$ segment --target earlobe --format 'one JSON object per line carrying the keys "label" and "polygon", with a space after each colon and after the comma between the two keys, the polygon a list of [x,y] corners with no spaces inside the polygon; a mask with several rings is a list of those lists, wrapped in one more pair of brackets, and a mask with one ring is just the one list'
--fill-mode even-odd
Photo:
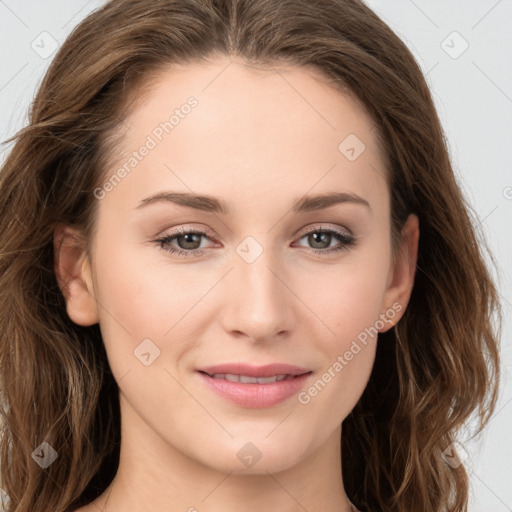
{"label": "earlobe", "polygon": [[57,281],[65,299],[67,312],[70,319],[78,325],[89,326],[98,323],[99,319],[96,299],[92,282],[92,274],[89,260],[86,254],[84,241],[79,230],[62,223],[57,225],[54,231],[54,269]]}
{"label": "earlobe", "polygon": [[384,322],[385,326],[378,332],[384,332],[396,325],[405,312],[408,303],[413,289],[417,262],[419,238],[419,218],[414,214],[410,214],[402,229],[400,245],[396,255],[389,284],[384,299],[384,307],[386,310],[382,314],[388,318],[392,316],[388,322]]}

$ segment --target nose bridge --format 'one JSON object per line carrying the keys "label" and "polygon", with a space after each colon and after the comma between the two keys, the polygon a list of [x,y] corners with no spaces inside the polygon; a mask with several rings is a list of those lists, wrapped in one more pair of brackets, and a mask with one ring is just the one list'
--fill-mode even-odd
{"label": "nose bridge", "polygon": [[255,340],[267,338],[291,328],[292,315],[291,313],[290,292],[282,282],[285,281],[278,254],[274,254],[271,247],[266,247],[253,237],[247,237],[237,246],[233,261],[234,269],[230,273],[229,288],[223,314],[224,328],[229,331],[239,331]]}

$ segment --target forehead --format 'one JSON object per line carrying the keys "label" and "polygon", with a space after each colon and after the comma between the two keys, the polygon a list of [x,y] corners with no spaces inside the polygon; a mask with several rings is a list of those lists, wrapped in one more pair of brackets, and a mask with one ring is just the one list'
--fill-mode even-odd
{"label": "forehead", "polygon": [[[175,190],[202,192],[219,195],[228,190],[243,200],[257,191],[262,194],[301,196],[314,186],[319,188],[318,192],[333,188],[364,194],[385,186],[385,166],[376,126],[360,104],[352,97],[329,86],[326,79],[312,67],[293,66],[255,67],[236,60],[220,58],[214,61],[171,66],[154,79],[126,120],[121,131],[121,142],[112,156],[109,174],[124,165],[129,174],[114,192],[129,195],[132,205],[137,195],[154,193],[160,185]],[[142,158],[133,154],[144,146],[150,148]],[[134,166],[125,165],[135,158]]]}

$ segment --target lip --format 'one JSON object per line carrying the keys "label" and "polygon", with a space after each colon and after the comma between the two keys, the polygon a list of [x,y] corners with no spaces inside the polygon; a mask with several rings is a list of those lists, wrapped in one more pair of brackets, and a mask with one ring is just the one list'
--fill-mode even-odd
{"label": "lip", "polygon": [[[312,373],[310,369],[284,364],[274,364],[263,366],[254,366],[237,363],[235,364],[225,364],[203,368],[197,371],[200,378],[215,393],[239,406],[249,408],[267,408],[284,401],[297,393],[304,387],[305,383]],[[268,377],[276,375],[294,375],[292,379],[263,384],[234,382],[211,376],[215,374],[226,374],[243,375],[253,377]]]}
{"label": "lip", "polygon": [[219,374],[228,374],[243,375],[255,377],[268,377],[276,375],[288,374],[295,376],[310,372],[310,369],[291,365],[278,363],[261,366],[257,366],[241,363],[227,363],[218,365],[201,368],[199,370],[210,375]]}

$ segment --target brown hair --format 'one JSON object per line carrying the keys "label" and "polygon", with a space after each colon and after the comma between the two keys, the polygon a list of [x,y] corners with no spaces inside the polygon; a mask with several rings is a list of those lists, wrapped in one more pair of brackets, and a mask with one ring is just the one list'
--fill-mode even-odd
{"label": "brown hair", "polygon": [[[494,409],[498,385],[498,341],[500,314],[497,294],[483,258],[484,243],[470,220],[470,210],[454,178],[440,123],[424,77],[409,50],[384,22],[359,0],[112,0],[81,22],[60,48],[43,80],[31,109],[29,125],[10,139],[16,141],[0,173],[0,352],[2,416],[0,454],[2,486],[10,497],[10,510],[25,512],[70,510],[90,502],[106,488],[116,473],[119,456],[120,424],[118,389],[109,367],[98,326],[82,327],[71,322],[54,271],[53,236],[56,223],[65,222],[82,228],[87,243],[92,235],[97,202],[92,191],[102,183],[109,153],[115,150],[113,135],[144,86],[172,63],[186,63],[222,55],[237,56],[254,65],[313,65],[335,86],[355,94],[378,126],[387,156],[394,236],[410,212],[418,214],[421,230],[415,286],[405,315],[394,329],[380,335],[374,369],[364,395],[342,425],[343,480],[348,496],[361,510],[412,511],[467,511],[468,479],[463,464],[454,470],[440,457],[473,412],[479,416],[481,429]],[[58,462],[42,470],[30,454],[45,440],[58,451]]]}

